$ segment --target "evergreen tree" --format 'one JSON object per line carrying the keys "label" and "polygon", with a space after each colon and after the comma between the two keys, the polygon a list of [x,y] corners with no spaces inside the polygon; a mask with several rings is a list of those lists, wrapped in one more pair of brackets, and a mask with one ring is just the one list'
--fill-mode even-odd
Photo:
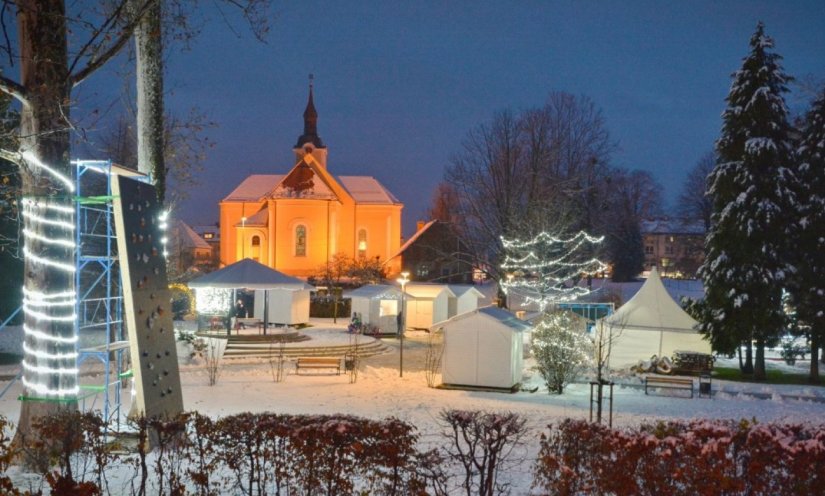
{"label": "evergreen tree", "polygon": [[796,194],[798,199],[799,221],[789,224],[794,230],[792,238],[794,242],[794,262],[798,270],[794,274],[793,282],[789,287],[800,326],[808,333],[811,344],[811,365],[809,378],[813,382],[819,382],[817,354],[825,341],[825,310],[822,303],[825,298],[825,232],[825,88],[822,92],[815,100],[806,116],[799,134],[799,144],[797,149],[799,166],[796,171]]}
{"label": "evergreen tree", "polygon": [[[791,78],[785,74],[780,64],[781,56],[773,52],[773,40],[764,33],[764,26],[760,21],[750,41],[750,51],[739,70],[735,72],[723,117],[722,133],[716,144],[718,161],[709,178],[709,193],[713,200],[712,224],[705,244],[706,259],[699,271],[705,286],[709,318],[701,327],[717,351],[731,353],[743,343],[756,343],[756,358],[752,369],[756,379],[765,379],[764,347],[778,338],[785,323],[782,301],[782,289],[787,283],[789,267],[786,258],[786,229],[794,203],[791,189],[793,154],[786,106],[783,95]],[[749,372],[751,355],[743,370]]]}

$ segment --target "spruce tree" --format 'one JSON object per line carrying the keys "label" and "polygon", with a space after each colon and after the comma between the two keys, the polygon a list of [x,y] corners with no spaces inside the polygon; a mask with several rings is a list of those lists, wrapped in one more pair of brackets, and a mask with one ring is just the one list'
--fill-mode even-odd
{"label": "spruce tree", "polygon": [[[787,110],[783,95],[791,78],[785,74],[780,64],[781,56],[773,52],[773,40],[764,33],[764,26],[760,21],[750,41],[750,51],[739,70],[735,72],[723,117],[722,133],[716,144],[717,163],[709,178],[709,194],[714,202],[711,226],[705,245],[706,260],[699,271],[705,285],[709,319],[700,326],[717,351],[732,353],[742,344],[756,343],[756,357],[752,370],[756,379],[765,379],[764,348],[781,334],[785,321],[782,305],[782,289],[787,283],[789,271],[786,230],[794,203],[791,189],[793,156]],[[746,363],[744,372],[748,372],[752,363]]]}
{"label": "spruce tree", "polygon": [[825,299],[825,88],[813,102],[800,129],[797,152],[799,165],[796,171],[796,193],[798,200],[799,221],[790,224],[794,229],[793,237],[796,270],[790,289],[792,299],[800,325],[806,330],[811,342],[811,363],[809,379],[813,382],[819,382],[819,375],[817,355],[825,340],[825,308],[822,303]]}

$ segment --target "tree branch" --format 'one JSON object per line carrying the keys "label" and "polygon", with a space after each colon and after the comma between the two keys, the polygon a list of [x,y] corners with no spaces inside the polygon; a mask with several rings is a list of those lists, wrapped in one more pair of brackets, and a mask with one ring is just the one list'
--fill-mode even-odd
{"label": "tree branch", "polygon": [[[98,69],[119,53],[132,36],[136,27],[139,23],[143,16],[153,4],[160,0],[146,0],[130,21],[124,26],[115,42],[106,49],[100,56],[93,59],[82,69],[76,73],[69,76],[69,80],[71,87],[75,87],[81,83]],[[109,18],[104,25],[112,24],[114,20],[120,17],[121,12],[127,2],[125,0],[117,10]],[[102,27],[83,48],[78,52],[81,54],[88,50],[92,43],[104,30]],[[79,54],[73,63],[72,68],[76,65],[80,56]]]}
{"label": "tree branch", "polygon": [[22,161],[22,155],[17,151],[11,151],[1,148],[0,149],[0,159],[6,160],[15,164],[20,165]]}
{"label": "tree branch", "polygon": [[23,105],[28,106],[29,102],[26,88],[18,83],[4,76],[0,75],[0,91],[8,94],[20,101]]}

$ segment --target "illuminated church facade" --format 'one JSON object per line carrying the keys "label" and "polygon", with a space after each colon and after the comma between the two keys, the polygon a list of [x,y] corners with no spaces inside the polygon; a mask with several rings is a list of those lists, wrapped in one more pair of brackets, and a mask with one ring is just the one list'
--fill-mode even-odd
{"label": "illuminated church facade", "polygon": [[[310,83],[308,102],[304,114],[304,131],[294,147],[295,165],[285,174],[261,174],[249,176],[220,202],[220,243],[221,265],[227,265],[244,258],[250,258],[289,275],[305,277],[315,274],[338,252],[352,258],[367,257],[387,261],[399,251],[401,239],[401,212],[404,205],[375,178],[370,176],[333,176],[327,168],[328,151],[317,132],[317,114],[313,100],[313,89]],[[395,274],[400,268],[391,266],[401,261],[389,261],[388,271]]]}

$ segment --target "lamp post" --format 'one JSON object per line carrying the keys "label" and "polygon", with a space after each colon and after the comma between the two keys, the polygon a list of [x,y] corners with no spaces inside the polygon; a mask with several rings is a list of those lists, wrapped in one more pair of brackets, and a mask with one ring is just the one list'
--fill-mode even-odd
{"label": "lamp post", "polygon": [[242,246],[242,255],[241,259],[243,260],[245,257],[245,223],[247,219],[245,216],[241,218],[242,222],[241,240]]}
{"label": "lamp post", "polygon": [[406,320],[405,289],[406,285],[409,281],[409,272],[401,272],[401,278],[397,279],[401,286],[402,291],[401,320],[399,329],[398,329],[400,341],[400,350],[399,373],[399,377],[403,377],[403,355],[404,333],[406,325]]}

